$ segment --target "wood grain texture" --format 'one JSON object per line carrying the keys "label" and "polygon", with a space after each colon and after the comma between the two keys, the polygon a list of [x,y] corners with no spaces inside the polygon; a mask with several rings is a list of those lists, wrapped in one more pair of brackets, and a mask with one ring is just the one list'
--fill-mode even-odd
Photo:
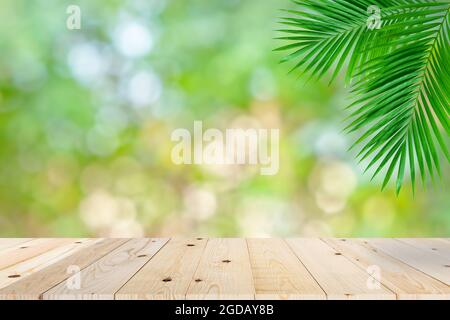
{"label": "wood grain texture", "polygon": [[396,295],[381,284],[375,285],[377,281],[366,272],[357,267],[339,252],[333,249],[323,241],[319,239],[289,239],[286,240],[298,257],[321,286],[327,295],[327,299],[395,299]]}
{"label": "wood grain texture", "polygon": [[95,241],[94,239],[81,239],[73,241],[61,246],[59,246],[41,254],[4,269],[0,271],[0,288],[3,288],[28,276],[45,268],[70,255]]}
{"label": "wood grain texture", "polygon": [[399,241],[409,244],[420,249],[423,249],[427,251],[441,255],[445,258],[450,260],[450,247],[448,242],[444,239],[439,239],[423,238],[417,239],[419,238],[400,238]]}
{"label": "wood grain texture", "polygon": [[43,299],[71,300],[80,299],[113,300],[116,292],[143,266],[164,246],[168,239],[132,239],[109,253],[91,265],[82,270],[73,277],[79,277],[80,282],[79,287],[75,286],[69,286],[66,282],[62,282],[58,285],[43,294]]}
{"label": "wood grain texture", "polygon": [[431,276],[447,285],[450,285],[450,259],[435,253],[424,250],[397,240],[385,239],[368,239],[367,242],[376,248],[395,258],[428,275]]}
{"label": "wood grain texture", "polygon": [[28,241],[32,240],[32,238],[4,238],[0,239],[0,251],[7,248],[24,243]]}
{"label": "wood grain texture", "polygon": [[222,300],[229,299],[244,299],[249,300],[254,299],[255,293],[252,274],[247,245],[245,239],[210,239],[207,244],[197,269],[191,282],[186,295],[186,299],[218,299]]}
{"label": "wood grain texture", "polygon": [[203,252],[207,243],[207,239],[199,238],[191,239],[171,239],[160,252],[156,255],[116,293],[116,299],[147,299],[151,300],[162,299],[185,299],[187,291],[198,265]]}
{"label": "wood grain texture", "polygon": [[36,239],[29,241],[25,243],[16,244],[13,246],[5,249],[0,252],[0,270],[2,270],[37,256],[59,246],[67,244],[76,241],[76,239],[60,238],[62,239]]}
{"label": "wood grain texture", "polygon": [[285,242],[283,239],[247,239],[253,273],[256,294],[255,299],[325,299],[326,295],[319,285]]}
{"label": "wood grain texture", "polygon": [[403,263],[379,250],[377,250],[370,246],[365,239],[324,239],[329,245],[349,259],[356,265],[372,274],[377,274],[381,282],[388,288],[396,293],[398,299],[450,299],[450,287]]}
{"label": "wood grain texture", "polygon": [[229,299],[450,299],[450,242],[448,238],[436,239],[211,239],[198,238],[151,239],[0,239],[0,299]]}
{"label": "wood grain texture", "polygon": [[128,241],[128,239],[98,239],[95,242],[75,253],[47,267],[0,290],[0,299],[40,299],[43,293],[48,290],[57,285],[71,276],[68,272],[68,268],[75,265],[83,269],[119,246]]}

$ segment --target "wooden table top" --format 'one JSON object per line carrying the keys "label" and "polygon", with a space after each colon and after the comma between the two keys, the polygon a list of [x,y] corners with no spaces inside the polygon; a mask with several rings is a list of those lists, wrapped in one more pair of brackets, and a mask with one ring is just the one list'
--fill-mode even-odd
{"label": "wooden table top", "polygon": [[450,299],[450,239],[295,239],[249,239],[191,238],[89,239],[58,238],[50,239],[26,239],[8,238],[0,240],[0,299]]}

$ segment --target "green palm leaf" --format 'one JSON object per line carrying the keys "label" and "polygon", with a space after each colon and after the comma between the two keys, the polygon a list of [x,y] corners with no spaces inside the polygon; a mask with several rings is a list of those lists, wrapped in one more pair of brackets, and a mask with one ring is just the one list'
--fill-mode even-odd
{"label": "green palm leaf", "polygon": [[282,63],[301,57],[300,61],[290,71],[298,70],[302,73],[308,73],[312,76],[321,77],[334,66],[335,68],[331,81],[335,78],[346,63],[348,67],[346,80],[348,84],[354,72],[363,62],[364,55],[351,54],[360,50],[372,38],[367,28],[368,15],[367,11],[370,6],[375,5],[382,7],[400,3],[400,1],[388,0],[356,0],[352,1],[344,0],[312,0],[300,1],[292,0],[298,6],[298,10],[284,10],[293,16],[282,19],[281,23],[291,28],[277,30],[288,35],[276,39],[292,41],[290,44],[277,48],[276,51],[281,51],[294,49],[294,51],[282,59]]}
{"label": "green palm leaf", "polygon": [[[374,176],[386,169],[383,189],[396,172],[396,188],[399,193],[408,167],[414,191],[417,170],[424,182],[428,173],[432,179],[441,175],[440,154],[444,155],[448,163],[450,159],[446,140],[450,134],[449,113],[450,81],[450,3],[421,0],[413,1],[369,1],[357,0],[347,1],[319,0],[296,3],[303,8],[298,11],[290,11],[297,17],[286,20],[293,28],[289,31],[297,36],[287,38],[296,41],[279,49],[282,50],[296,48],[295,52],[287,56],[284,60],[301,59],[294,67],[315,77],[321,77],[334,66],[333,80],[344,64],[348,63],[347,82],[351,80],[355,101],[349,108],[353,110],[350,117],[351,123],[346,127],[349,132],[366,131],[353,145],[362,147],[358,155],[360,160],[371,159],[367,169],[376,166]],[[374,3],[381,8],[382,24],[380,30],[367,30],[368,13],[364,9]],[[341,21],[334,18],[340,11]]]}

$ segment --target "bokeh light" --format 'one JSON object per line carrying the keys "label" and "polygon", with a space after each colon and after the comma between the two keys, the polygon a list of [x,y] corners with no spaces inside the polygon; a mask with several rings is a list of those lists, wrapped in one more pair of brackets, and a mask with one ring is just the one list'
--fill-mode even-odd
{"label": "bokeh light", "polygon": [[[116,0],[76,1],[82,11],[82,30],[68,30],[65,23],[67,7],[72,1],[24,0],[2,0],[0,6],[0,236],[77,236],[124,237],[190,235],[223,236],[447,236],[450,232],[450,200],[444,187],[449,180],[448,167],[444,168],[441,185],[418,189],[414,198],[408,182],[398,198],[392,185],[381,193],[379,180],[371,181],[371,173],[363,174],[364,167],[353,159],[357,150],[347,151],[356,137],[343,134],[347,91],[341,78],[330,86],[324,82],[315,83],[288,73],[289,66],[279,63],[280,55],[272,50],[280,44],[275,39],[279,9],[288,7],[290,2],[249,0],[243,1]],[[178,127],[192,131],[194,120],[202,120],[205,128],[269,128],[280,129],[280,170],[276,176],[261,176],[258,167],[245,165],[175,165],[171,160],[171,132]]]}

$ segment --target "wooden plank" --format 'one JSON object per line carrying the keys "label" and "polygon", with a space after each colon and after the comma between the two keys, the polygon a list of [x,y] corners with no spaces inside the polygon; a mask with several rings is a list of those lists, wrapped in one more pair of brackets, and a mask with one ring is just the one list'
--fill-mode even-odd
{"label": "wooden plank", "polygon": [[256,292],[255,299],[325,299],[326,296],[324,292],[298,258],[289,247],[282,239],[247,239]]}
{"label": "wooden plank", "polygon": [[186,299],[217,299],[226,300],[239,299],[250,300],[254,299],[255,294],[252,274],[247,245],[245,239],[210,239],[207,244],[199,264],[198,268],[193,277],[186,295]]}
{"label": "wooden plank", "polygon": [[172,239],[133,277],[116,293],[116,299],[184,299],[190,283],[196,270],[207,242],[204,238],[192,239]]}
{"label": "wooden plank", "polygon": [[[247,299],[320,299],[326,297],[330,299],[395,299],[450,299],[450,241],[446,239],[293,239],[285,241],[281,239],[218,239],[209,240],[198,238],[194,239],[176,239],[160,244],[159,248],[148,239],[13,239],[0,239],[0,244],[5,246],[0,252],[0,299],[60,299],[64,298],[79,299]],[[73,266],[78,267],[81,284],[80,289],[69,289],[67,279],[74,275],[67,270]],[[379,268],[381,284],[370,275],[374,268]]]}
{"label": "wooden plank", "polygon": [[7,248],[24,243],[28,241],[32,240],[32,238],[1,238],[0,241],[0,251]]}
{"label": "wooden plank", "polygon": [[17,264],[4,269],[0,271],[0,288],[3,288],[28,276],[54,263],[63,258],[72,254],[78,250],[91,244],[95,240],[91,239],[81,239],[77,240],[74,240],[65,245],[60,246],[43,253],[28,260],[23,261]]}
{"label": "wooden plank", "polygon": [[43,269],[0,290],[0,299],[40,299],[42,294],[46,291],[64,281],[73,275],[67,271],[72,266],[77,266],[82,269],[91,264],[111,251],[128,241],[128,239],[98,239],[100,240],[81,250]]}
{"label": "wooden plank", "polygon": [[[367,273],[356,266],[340,253],[333,249],[320,239],[290,239],[286,241],[291,247],[295,253],[326,293],[328,299],[396,299],[396,295],[384,287]],[[379,286],[373,286],[374,282]]]}
{"label": "wooden plank", "polygon": [[324,239],[328,244],[348,258],[356,265],[365,270],[372,272],[379,272],[380,281],[388,288],[397,294],[397,299],[450,299],[450,287],[438,281],[386,254],[373,248],[362,239]]}
{"label": "wooden plank", "polygon": [[429,238],[403,238],[399,239],[396,239],[402,242],[409,244],[415,247],[429,251],[429,252],[438,254],[450,260],[450,245],[445,239]]}
{"label": "wooden plank", "polygon": [[91,299],[100,300],[110,300],[114,299],[114,294],[140,269],[161,249],[168,240],[167,238],[162,239],[133,239],[112,251],[91,265],[82,270],[77,275],[80,280],[80,287],[71,288],[66,282],[63,282],[43,294],[43,299],[48,300],[86,300]]}
{"label": "wooden plank", "polygon": [[440,255],[421,249],[419,249],[410,245],[394,239],[366,239],[367,242],[376,248],[383,251],[389,255],[435,278],[436,279],[441,281],[447,285],[450,285],[450,260]]}
{"label": "wooden plank", "polygon": [[17,244],[4,250],[0,252],[0,270],[2,270],[42,254],[57,247],[70,243],[77,239],[73,239],[63,238],[61,239],[36,239],[23,243]]}

